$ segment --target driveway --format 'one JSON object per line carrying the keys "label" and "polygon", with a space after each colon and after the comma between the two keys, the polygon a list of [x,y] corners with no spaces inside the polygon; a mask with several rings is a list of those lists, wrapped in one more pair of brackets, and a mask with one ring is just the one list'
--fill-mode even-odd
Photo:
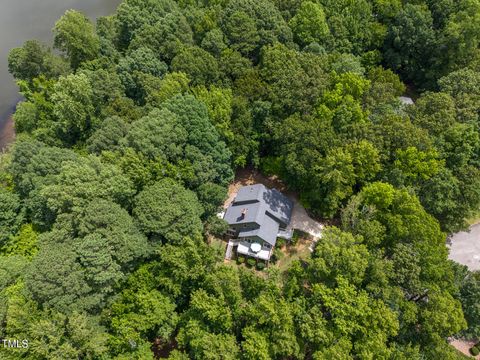
{"label": "driveway", "polygon": [[473,358],[469,352],[470,348],[475,345],[476,342],[463,340],[461,339],[451,339],[452,340],[449,340],[450,345],[451,345],[459,351],[464,354],[469,358],[474,359],[480,359],[480,355]]}
{"label": "driveway", "polygon": [[296,229],[300,230],[309,234],[313,236],[315,241],[321,238],[321,234],[323,229],[323,225],[309,216],[304,208],[297,199],[296,197],[288,196],[294,203],[294,207],[290,227]]}
{"label": "driveway", "polygon": [[467,266],[471,271],[480,270],[480,223],[472,226],[469,232],[460,232],[452,236],[451,241],[449,256],[450,259]]}

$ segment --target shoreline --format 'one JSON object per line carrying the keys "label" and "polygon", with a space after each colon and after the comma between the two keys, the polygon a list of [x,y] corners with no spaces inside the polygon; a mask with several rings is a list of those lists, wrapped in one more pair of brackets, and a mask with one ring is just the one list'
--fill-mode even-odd
{"label": "shoreline", "polygon": [[16,137],[13,119],[13,113],[12,113],[5,118],[5,120],[1,122],[0,133],[0,151],[2,152],[6,150],[13,142],[15,139],[15,135]]}

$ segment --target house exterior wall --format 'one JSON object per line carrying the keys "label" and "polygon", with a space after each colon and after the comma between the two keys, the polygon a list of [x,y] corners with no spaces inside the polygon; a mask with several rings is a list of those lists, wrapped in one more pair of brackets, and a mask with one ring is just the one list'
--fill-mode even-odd
{"label": "house exterior wall", "polygon": [[250,249],[250,243],[249,243],[245,241],[242,241],[238,243],[237,249],[237,253],[243,255],[263,260],[269,261],[271,256],[272,250],[264,247],[257,253],[252,252]]}
{"label": "house exterior wall", "polygon": [[262,249],[266,249],[270,250],[272,248],[270,244],[264,241],[264,240],[257,236],[253,236],[246,238],[242,238],[242,241],[250,244],[255,243],[257,243],[261,245],[262,247]]}
{"label": "house exterior wall", "polygon": [[255,223],[246,223],[244,224],[236,224],[230,225],[230,228],[235,231],[235,232],[237,236],[240,230],[244,231],[248,231],[258,229],[259,227],[259,225]]}

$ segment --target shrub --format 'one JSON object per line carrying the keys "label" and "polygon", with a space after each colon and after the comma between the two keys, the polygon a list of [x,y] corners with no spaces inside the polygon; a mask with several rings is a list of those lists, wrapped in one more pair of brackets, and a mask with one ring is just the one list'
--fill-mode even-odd
{"label": "shrub", "polygon": [[262,262],[258,262],[256,265],[257,270],[261,271],[262,270],[264,269],[266,265],[264,265],[266,264]]}
{"label": "shrub", "polygon": [[264,175],[269,176],[271,176],[276,175],[281,177],[282,173],[282,159],[279,157],[266,157],[261,159],[260,165],[261,171]]}
{"label": "shrub", "polygon": [[311,236],[309,234],[300,230],[296,229],[295,228],[292,236],[291,243],[292,245],[296,245],[300,239],[307,239]]}
{"label": "shrub", "polygon": [[253,258],[248,258],[247,261],[247,265],[250,267],[252,267],[256,265],[256,260]]}
{"label": "shrub", "polygon": [[298,230],[294,230],[293,236],[292,237],[290,241],[290,245],[292,246],[296,246],[300,237],[298,232],[296,231]]}
{"label": "shrub", "polygon": [[277,248],[281,248],[286,244],[286,240],[282,238],[277,238],[276,245]]}
{"label": "shrub", "polygon": [[237,259],[237,264],[241,264],[245,262],[245,257],[241,256],[238,256]]}
{"label": "shrub", "polygon": [[219,238],[223,237],[227,231],[229,226],[227,222],[225,220],[218,218],[215,214],[207,219],[205,226],[207,232],[212,235]]}
{"label": "shrub", "polygon": [[480,350],[476,347],[478,346],[472,346],[474,347],[470,348],[470,352],[472,356],[476,356],[480,354]]}
{"label": "shrub", "polygon": [[270,261],[274,264],[279,260],[283,258],[284,256],[280,249],[276,248],[275,248],[271,257]]}

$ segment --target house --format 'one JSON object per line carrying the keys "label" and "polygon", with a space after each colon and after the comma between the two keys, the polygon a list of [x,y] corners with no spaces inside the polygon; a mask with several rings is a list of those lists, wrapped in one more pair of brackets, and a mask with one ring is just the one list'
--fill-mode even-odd
{"label": "house", "polygon": [[224,219],[229,225],[229,230],[227,234],[231,237],[227,251],[227,257],[228,259],[233,247],[237,246],[237,253],[268,261],[273,251],[278,237],[290,239],[294,231],[289,227],[292,214],[293,206],[293,202],[285,196],[275,189],[268,189],[263,184],[247,185],[240,188],[235,198],[226,211],[224,215]]}

